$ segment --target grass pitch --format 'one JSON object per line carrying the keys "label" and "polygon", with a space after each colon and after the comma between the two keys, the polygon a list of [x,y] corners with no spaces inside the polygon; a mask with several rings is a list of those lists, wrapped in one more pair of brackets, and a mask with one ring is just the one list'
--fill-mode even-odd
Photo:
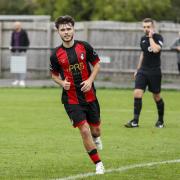
{"label": "grass pitch", "polygon": [[[84,149],[82,143],[78,130],[73,128],[64,110],[63,106],[60,102],[60,91],[58,88],[32,89],[16,89],[2,88],[0,91],[0,179],[49,179],[60,178],[95,171],[95,167],[91,162]],[[155,122],[157,119],[157,112],[155,103],[153,101],[151,94],[147,92],[144,96],[139,128],[131,129],[124,128],[124,124],[132,118],[133,109],[133,101],[132,90],[120,90],[98,89],[97,93],[101,107],[102,129],[102,137],[104,148],[100,153],[106,169],[115,169],[130,165],[171,160],[180,159],[180,92],[176,91],[163,91],[162,93],[165,103],[165,123],[166,127],[163,129],[158,129],[154,127]],[[94,180],[92,179],[112,180],[116,179],[127,180],[176,180],[180,179],[180,163],[174,163],[172,164],[164,164],[138,168],[134,168],[126,171],[108,173],[104,175],[88,177],[82,179]]]}

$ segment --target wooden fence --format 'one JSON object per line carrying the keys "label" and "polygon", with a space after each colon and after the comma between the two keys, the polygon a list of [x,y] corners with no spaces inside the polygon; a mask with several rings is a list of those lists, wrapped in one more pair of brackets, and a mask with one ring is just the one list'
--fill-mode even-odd
{"label": "wooden fence", "polygon": [[[76,32],[75,38],[81,40],[88,41],[97,51],[102,60],[101,67],[101,78],[108,79],[109,76],[115,77],[119,73],[132,72],[136,67],[137,63],[139,59],[140,50],[139,43],[140,39],[143,34],[142,28],[140,22],[134,23],[117,22],[105,21],[94,21],[90,22],[77,22],[75,26]],[[49,62],[50,50],[55,47],[62,43],[52,22],[43,22],[39,21],[33,22],[29,22],[23,21],[23,28],[27,30],[29,36],[30,42],[30,46],[27,52],[28,63],[27,67],[28,67],[27,77],[30,79],[43,79],[49,77]],[[180,29],[180,24],[176,24],[171,22],[157,22],[157,29],[162,35],[164,39],[164,45],[162,53],[162,69],[164,74],[177,74],[176,53],[170,50],[171,45],[177,37]],[[12,22],[0,21],[0,78],[12,78],[13,75],[10,72],[10,58],[11,54],[9,48],[12,29]]]}

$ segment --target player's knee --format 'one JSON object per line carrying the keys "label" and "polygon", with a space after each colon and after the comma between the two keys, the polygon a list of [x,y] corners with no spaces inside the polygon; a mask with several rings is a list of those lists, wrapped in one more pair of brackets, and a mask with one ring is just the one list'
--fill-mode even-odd
{"label": "player's knee", "polygon": [[81,127],[80,131],[82,136],[85,138],[89,136],[90,134],[89,128],[85,126],[84,126],[82,127]]}
{"label": "player's knee", "polygon": [[142,98],[143,94],[143,91],[138,89],[135,89],[134,92],[134,97],[137,98]]}
{"label": "player's knee", "polygon": [[161,98],[160,94],[153,94],[153,97],[156,102],[160,100]]}

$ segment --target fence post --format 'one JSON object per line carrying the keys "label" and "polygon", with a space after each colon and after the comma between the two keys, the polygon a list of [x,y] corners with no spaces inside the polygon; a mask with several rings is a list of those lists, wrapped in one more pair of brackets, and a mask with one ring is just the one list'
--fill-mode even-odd
{"label": "fence post", "polygon": [[89,40],[89,29],[88,22],[83,22],[84,28],[84,40],[88,42]]}
{"label": "fence post", "polygon": [[[0,77],[2,77],[2,73],[1,75],[2,69],[2,49],[0,48]],[[3,47],[2,46],[2,22],[0,22],[0,47]]]}
{"label": "fence post", "polygon": [[[50,49],[53,45],[53,43],[52,38],[53,40],[52,35],[53,27],[50,21],[48,22],[47,23],[47,45]],[[51,50],[47,50],[47,55],[48,59],[46,66],[47,68],[47,74],[46,72],[48,78],[49,74],[49,61],[50,53],[48,51],[52,51]]]}

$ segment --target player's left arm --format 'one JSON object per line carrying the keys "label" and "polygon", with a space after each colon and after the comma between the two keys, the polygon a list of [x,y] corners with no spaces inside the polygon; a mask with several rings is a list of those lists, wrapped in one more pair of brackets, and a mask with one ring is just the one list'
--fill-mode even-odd
{"label": "player's left arm", "polygon": [[86,54],[87,58],[87,62],[91,64],[93,67],[92,71],[88,79],[82,82],[81,84],[82,86],[81,91],[86,92],[88,92],[92,87],[92,85],[100,69],[100,60],[98,55],[95,51],[93,47],[88,43],[87,42],[83,42],[84,45],[86,50],[87,56]]}
{"label": "player's left arm", "polygon": [[161,50],[163,44],[163,40],[161,36],[155,37],[153,37],[153,33],[151,30],[149,34],[149,39],[150,45],[152,49],[153,52],[155,53],[159,53]]}
{"label": "player's left arm", "polygon": [[81,91],[86,92],[87,92],[91,89],[92,85],[92,84],[94,81],[100,69],[100,64],[98,61],[93,67],[93,69],[89,78],[81,83],[82,86]]}

